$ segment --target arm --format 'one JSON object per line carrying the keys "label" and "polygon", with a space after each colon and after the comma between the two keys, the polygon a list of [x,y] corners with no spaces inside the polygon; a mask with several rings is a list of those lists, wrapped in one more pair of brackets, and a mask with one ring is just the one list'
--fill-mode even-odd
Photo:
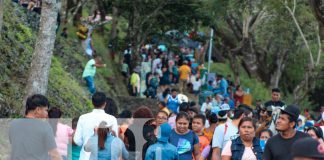
{"label": "arm", "polygon": [[56,148],[55,149],[49,150],[49,152],[48,153],[52,160],[61,160],[62,159],[59,153]]}
{"label": "arm", "polygon": [[212,160],[221,160],[221,153],[220,148],[216,147],[217,148],[213,148],[212,156]]}
{"label": "arm", "polygon": [[73,141],[76,145],[81,146],[82,146],[83,142],[82,133],[83,133],[82,124],[82,115],[79,119],[78,124],[77,122],[77,126],[73,139]]}
{"label": "arm", "polygon": [[106,64],[96,63],[93,65],[96,67],[100,67],[98,68],[102,67],[100,68],[105,67],[106,67]]}
{"label": "arm", "polygon": [[126,149],[125,145],[121,142],[122,148],[122,158],[124,159],[128,159],[129,157],[129,153]]}
{"label": "arm", "polygon": [[222,158],[221,156],[222,160],[231,160],[231,156],[222,156]]}
{"label": "arm", "polygon": [[200,150],[200,146],[198,142],[197,144],[194,145],[194,153],[193,151],[194,155],[194,156],[196,160],[200,160],[201,158]]}
{"label": "arm", "polygon": [[271,152],[270,145],[271,141],[268,141],[266,144],[265,149],[263,155],[262,159],[263,158],[265,160],[272,160],[273,158],[271,154]]}

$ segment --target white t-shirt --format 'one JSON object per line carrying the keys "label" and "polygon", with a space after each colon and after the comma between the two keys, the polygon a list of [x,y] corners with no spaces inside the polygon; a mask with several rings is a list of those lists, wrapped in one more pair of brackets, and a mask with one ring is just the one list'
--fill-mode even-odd
{"label": "white t-shirt", "polygon": [[195,81],[191,84],[193,84],[193,90],[195,91],[199,91],[199,90],[201,86],[201,80],[200,79],[197,81]]}
{"label": "white t-shirt", "polygon": [[[244,154],[243,152],[242,160],[257,160],[257,159],[252,149],[252,147],[245,147]],[[232,156],[231,148],[232,142],[233,141],[229,141],[225,146],[223,150],[222,151],[221,155],[224,156]]]}
{"label": "white t-shirt", "polygon": [[[234,123],[230,122],[227,122],[224,124],[222,124],[216,127],[214,133],[212,143],[212,148],[213,148],[217,147],[221,149],[225,147],[226,143],[231,140],[233,140],[239,136],[238,133],[238,127],[232,124]],[[225,128],[227,128],[226,130],[225,132]]]}

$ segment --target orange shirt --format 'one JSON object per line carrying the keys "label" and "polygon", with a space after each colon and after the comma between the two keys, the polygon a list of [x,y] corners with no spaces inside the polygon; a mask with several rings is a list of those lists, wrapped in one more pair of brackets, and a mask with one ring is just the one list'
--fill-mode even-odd
{"label": "orange shirt", "polygon": [[210,131],[208,132],[205,127],[203,131],[204,136],[206,136],[207,137],[209,141],[211,141],[213,137],[213,133],[214,135],[213,131]]}
{"label": "orange shirt", "polygon": [[188,80],[189,78],[189,76],[191,72],[191,68],[187,65],[183,65],[179,68],[178,72],[179,70],[180,75],[180,79],[183,80]]}
{"label": "orange shirt", "polygon": [[208,136],[202,135],[200,136],[199,137],[200,150],[200,154],[203,150],[203,149],[209,145],[210,145],[210,140],[206,137]]}

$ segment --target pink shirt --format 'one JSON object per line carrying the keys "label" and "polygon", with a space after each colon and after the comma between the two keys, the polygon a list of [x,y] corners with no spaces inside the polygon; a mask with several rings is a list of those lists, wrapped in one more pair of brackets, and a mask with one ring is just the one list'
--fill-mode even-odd
{"label": "pink shirt", "polygon": [[[253,152],[252,147],[245,147],[245,148],[242,158],[244,160],[257,160],[257,159],[254,153]],[[225,146],[223,150],[222,149],[222,154],[220,155],[225,156],[232,156],[231,147],[232,141],[228,141]]]}
{"label": "pink shirt", "polygon": [[57,124],[57,129],[56,133],[55,140],[57,146],[58,152],[59,152],[61,156],[67,156],[68,147],[69,139],[72,135],[73,133],[73,129],[67,125],[60,123]]}

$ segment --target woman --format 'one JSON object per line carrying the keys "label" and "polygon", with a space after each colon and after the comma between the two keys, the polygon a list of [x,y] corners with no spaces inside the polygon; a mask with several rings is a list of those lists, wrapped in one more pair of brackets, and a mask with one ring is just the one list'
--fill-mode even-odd
{"label": "woman", "polygon": [[239,133],[239,137],[233,140],[227,142],[222,152],[222,160],[243,160],[247,159],[252,160],[262,160],[262,156],[263,152],[261,148],[259,139],[255,137],[255,133],[256,127],[254,123],[252,118],[248,117],[243,117],[245,118],[242,118],[238,125]]}
{"label": "woman", "polygon": [[306,129],[306,133],[310,135],[310,137],[311,137],[316,140],[320,142],[321,143],[323,143],[323,132],[321,128],[322,127],[315,126],[311,126],[313,127],[310,127]]}
{"label": "woman", "polygon": [[109,127],[106,121],[105,123],[104,121],[99,124],[99,128],[95,129],[95,134],[91,137],[90,138],[84,147],[84,151],[91,152],[90,159],[91,160],[103,159],[118,160],[121,155],[123,159],[128,159],[128,153],[122,141],[118,138],[113,136],[110,131]]}
{"label": "woman", "polygon": [[263,151],[264,151],[267,140],[271,138],[273,135],[272,131],[268,129],[264,129],[260,131],[260,137],[259,135],[260,141],[260,145]]}
{"label": "woman", "polygon": [[52,126],[55,137],[55,141],[59,152],[62,157],[63,160],[66,160],[67,158],[68,149],[69,139],[71,139],[74,131],[73,130],[72,128],[67,125],[63,124],[59,122],[59,118],[61,118],[62,113],[60,109],[56,107],[52,107],[49,111],[48,113],[49,121],[50,125]]}
{"label": "woman", "polygon": [[132,116],[132,112],[128,110],[124,110],[119,114],[118,119],[120,122],[119,130],[119,134],[118,134],[120,139],[124,142],[126,148],[129,152],[131,158],[132,157],[135,151],[135,138],[134,133],[128,128],[132,125],[134,120]]}
{"label": "woman", "polygon": [[237,101],[239,101],[241,105],[243,102],[243,100],[244,92],[239,84],[236,88],[236,90],[234,96],[234,100],[237,104]]}
{"label": "woman", "polygon": [[176,128],[172,130],[172,131],[170,135],[169,142],[175,146],[177,148],[180,160],[184,160],[193,159],[199,160],[201,157],[198,137],[193,131],[189,130],[189,118],[188,114],[184,112],[181,112],[177,115],[176,120]]}

